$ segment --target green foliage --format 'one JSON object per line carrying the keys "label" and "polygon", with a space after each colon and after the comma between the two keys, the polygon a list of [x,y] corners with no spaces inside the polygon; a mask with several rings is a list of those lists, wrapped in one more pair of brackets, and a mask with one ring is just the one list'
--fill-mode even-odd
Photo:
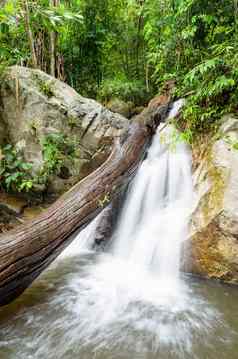
{"label": "green foliage", "polygon": [[[189,97],[183,113],[182,129],[191,132],[193,140],[198,134],[216,130],[218,120],[224,112],[238,112],[238,17],[237,2],[230,0],[215,0],[211,1],[191,0],[61,0],[59,6],[51,7],[48,0],[29,1],[30,21],[40,68],[49,72],[50,68],[50,35],[55,32],[57,39],[56,57],[60,76],[83,95],[100,99],[104,101],[116,96],[127,101],[132,101],[139,105],[147,101],[148,97],[160,92],[165,81],[175,78],[177,85],[174,93],[176,97],[192,93]],[[8,0],[0,10],[0,68],[10,64],[31,65],[31,57],[24,16],[23,2],[19,0]],[[42,92],[51,97],[51,89],[43,83]]]}
{"label": "green foliage", "polygon": [[156,0],[148,0],[146,10],[147,21],[145,27],[145,36],[149,47],[148,60],[153,71],[152,79],[160,86],[166,78],[174,78],[177,82],[176,96],[182,96],[187,93],[193,93],[188,99],[184,110],[182,128],[191,131],[193,138],[202,133],[216,130],[218,121],[224,113],[237,111],[238,80],[237,63],[238,65],[237,10],[234,2],[228,0],[205,2],[201,0],[161,1],[162,7],[152,6]]}
{"label": "green foliage", "polygon": [[57,31],[60,31],[62,26],[65,26],[67,22],[75,21],[79,23],[83,22],[83,16],[79,13],[73,12],[68,9],[65,4],[61,3],[58,7],[50,7],[47,3],[47,6],[44,1],[39,1],[39,3],[33,3],[31,4],[34,11],[33,19],[37,22],[37,21],[41,23],[45,28]]}
{"label": "green foliage", "polygon": [[32,172],[32,164],[25,161],[21,150],[9,144],[0,149],[0,187],[6,191],[15,192],[27,192],[32,191],[36,188],[38,184],[47,184],[51,175],[59,174],[65,162],[65,159],[69,160],[74,158],[76,154],[76,144],[71,142],[62,134],[54,133],[46,136],[41,143],[43,152],[44,164],[38,174],[33,177]]}
{"label": "green foliage", "polygon": [[53,88],[53,84],[52,81],[47,80],[43,80],[41,76],[38,76],[37,72],[32,75],[32,78],[37,84],[39,88],[40,92],[49,98],[53,96],[54,96]]}
{"label": "green foliage", "polygon": [[53,91],[51,82],[47,81],[43,81],[40,77],[37,77],[37,81],[39,86],[40,91],[46,96],[49,98],[53,96],[54,96],[54,92]]}
{"label": "green foliage", "polygon": [[110,198],[109,194],[104,194],[106,195],[102,198],[104,199],[100,199],[99,198],[98,203],[101,208],[105,207],[109,202],[110,204]]}
{"label": "green foliage", "polygon": [[8,144],[1,149],[0,154],[1,154],[0,159],[0,183],[2,188],[8,191],[20,192],[24,191],[27,192],[32,189],[34,182],[33,178],[31,176],[30,171],[32,167],[32,164],[25,162],[22,155],[20,151],[16,150],[12,145]]}
{"label": "green foliage", "polygon": [[233,96],[234,91],[237,87],[237,76],[234,72],[231,63],[224,57],[217,57],[205,61],[192,69],[185,77],[183,85],[185,89],[193,89],[195,94],[188,99],[184,114],[184,118],[187,122],[187,124],[191,129],[197,133],[216,129],[216,122],[224,113],[235,110],[233,102],[234,100]]}
{"label": "green foliage", "polygon": [[42,183],[47,183],[50,175],[55,174],[59,174],[61,169],[64,164],[65,157],[66,158],[72,159],[75,155],[76,148],[75,144],[70,142],[64,135],[57,133],[53,133],[48,135],[43,139],[41,144],[43,153],[44,161],[44,165],[39,176],[39,181]]}
{"label": "green foliage", "polygon": [[1,7],[0,10],[0,62],[1,66],[4,65],[11,65],[16,63],[20,63],[23,59],[27,59],[29,54],[27,49],[28,45],[25,37],[24,28],[23,24],[19,22],[20,17],[18,4],[14,1],[7,1],[5,6]]}
{"label": "green foliage", "polygon": [[148,100],[148,94],[146,90],[145,86],[142,81],[129,81],[126,79],[117,79],[112,80],[107,80],[103,81],[99,89],[98,94],[98,98],[102,101],[106,102],[113,98],[118,98],[125,101],[131,101],[137,105],[142,105],[147,97]]}
{"label": "green foliage", "polygon": [[231,138],[231,136],[226,136],[224,140],[225,140],[225,142],[229,145],[230,149],[232,149],[238,151],[238,140],[236,139]]}
{"label": "green foliage", "polygon": [[[36,1],[32,0],[28,0],[30,22],[35,48],[38,58],[39,68],[47,71],[49,70],[50,52],[50,32],[54,31],[57,34],[64,34],[70,22],[74,22],[81,24],[83,20],[82,16],[78,11],[72,12],[64,1],[57,7],[51,7],[48,0],[43,0]],[[31,65],[31,56],[29,44],[29,40],[27,37],[27,32],[25,16],[24,2],[21,0],[7,0],[5,5],[0,8],[0,63],[5,62],[10,65],[14,64]]]}
{"label": "green foliage", "polygon": [[85,0],[77,1],[73,0],[71,4],[72,11],[80,10],[84,20],[81,28],[75,23],[71,23],[60,42],[61,51],[64,56],[67,81],[83,95],[96,98],[101,96],[102,89],[104,86],[108,88],[110,82],[119,82],[121,78],[125,79],[126,84],[141,81],[143,89],[145,85],[145,43],[143,34],[144,20],[144,1],[130,0],[132,1],[120,0]]}

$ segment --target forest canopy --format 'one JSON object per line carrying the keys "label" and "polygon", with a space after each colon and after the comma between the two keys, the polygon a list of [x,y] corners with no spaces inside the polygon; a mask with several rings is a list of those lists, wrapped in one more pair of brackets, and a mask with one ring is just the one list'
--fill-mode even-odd
{"label": "forest canopy", "polygon": [[153,95],[161,92],[166,81],[175,79],[176,83],[173,92],[174,98],[189,94],[184,113],[183,127],[189,140],[196,134],[216,128],[217,121],[225,113],[237,111],[238,82],[238,11],[237,0],[215,0],[211,1],[197,0],[6,0],[1,2],[0,17],[0,57],[1,73],[7,66],[16,64],[38,68],[68,83],[84,96],[92,97],[105,102],[115,97],[127,101],[132,101],[137,105],[145,105]]}

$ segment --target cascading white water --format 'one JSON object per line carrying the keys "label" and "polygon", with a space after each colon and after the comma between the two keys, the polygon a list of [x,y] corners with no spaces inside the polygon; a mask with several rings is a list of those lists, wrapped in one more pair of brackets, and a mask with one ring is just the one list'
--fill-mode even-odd
{"label": "cascading white water", "polygon": [[[126,202],[110,250],[101,254],[92,250],[94,235],[100,216],[93,221],[75,240],[55,263],[25,295],[30,304],[24,309],[18,301],[15,319],[10,319],[6,325],[0,326],[0,346],[1,358],[68,359],[131,359],[199,359],[236,358],[237,338],[224,322],[216,305],[217,300],[222,301],[226,312],[228,298],[225,288],[213,293],[213,288],[207,292],[207,284],[179,275],[180,253],[181,245],[187,234],[187,227],[192,208],[193,194],[190,168],[191,162],[189,150],[184,143],[173,141],[178,134],[171,125],[162,125],[155,135],[147,157],[143,162],[129,190]],[[183,102],[179,101],[174,106],[168,117],[175,117]],[[229,339],[234,344],[231,356],[229,349]],[[237,305],[231,311],[233,320]]]}
{"label": "cascading white water", "polygon": [[[114,239],[115,243],[113,252],[115,256],[121,257],[131,262],[135,266],[151,271],[156,272],[158,278],[163,279],[167,282],[172,281],[174,286],[179,277],[180,253],[181,244],[187,238],[187,227],[192,208],[193,196],[191,169],[191,158],[189,150],[186,144],[180,141],[176,141],[178,134],[174,127],[168,124],[165,128],[163,123],[158,129],[148,153],[147,159],[142,164],[139,170],[130,192]],[[174,116],[181,107],[182,102],[178,101],[174,106],[169,117]]]}
{"label": "cascading white water", "polygon": [[[77,327],[82,343],[99,346],[118,345],[129,340],[130,330],[156,333],[155,348],[162,343],[178,343],[188,347],[192,322],[196,326],[198,305],[199,301],[194,302],[189,293],[189,289],[180,278],[179,273],[181,244],[187,238],[187,228],[192,208],[193,196],[191,169],[191,156],[187,145],[181,141],[175,141],[179,134],[173,126],[162,124],[155,135],[146,159],[142,163],[130,188],[117,230],[114,235],[112,248],[109,252],[97,257],[97,262],[87,266],[83,276],[79,277],[74,286],[78,293],[77,305],[75,309],[80,317]],[[201,329],[205,331],[210,326],[205,310],[199,318]],[[184,103],[181,100],[175,103],[169,115],[168,120],[176,116]],[[193,314],[187,323],[181,322],[180,315],[188,315],[189,311]],[[151,305],[154,309],[155,315],[151,317]]]}
{"label": "cascading white water", "polygon": [[76,255],[80,253],[81,254],[85,254],[91,251],[93,246],[94,242],[95,233],[97,226],[101,219],[101,214],[99,214],[94,220],[79,233],[73,241],[71,245],[66,248],[57,259],[57,261],[59,261],[68,257],[71,257]]}
{"label": "cascading white water", "polygon": [[[82,347],[89,347],[95,350],[113,350],[119,347],[127,351],[134,350],[137,354],[144,350],[156,353],[163,346],[167,350],[177,351],[175,356],[185,358],[185,353],[190,353],[194,333],[208,333],[212,328],[217,315],[200,297],[194,298],[190,288],[180,277],[179,273],[181,244],[187,238],[187,228],[192,208],[193,198],[190,151],[186,144],[176,140],[178,133],[173,126],[163,124],[158,129],[146,158],[142,163],[130,188],[122,214],[109,251],[95,256],[95,261],[86,259],[82,272],[71,280],[68,286],[73,293],[71,298],[62,304],[72,315],[72,320],[65,330],[71,334],[67,339],[67,345],[73,345],[75,337]],[[175,117],[183,104],[183,101],[178,101],[171,111],[168,119]],[[86,242],[86,249],[92,238],[90,234],[94,229],[94,223],[85,232],[89,238]],[[67,253],[76,255],[77,238],[73,245],[73,250]],[[61,305],[63,298],[57,298],[53,305]],[[85,245],[79,248],[79,252],[85,249]],[[135,335],[137,339],[135,348]]]}

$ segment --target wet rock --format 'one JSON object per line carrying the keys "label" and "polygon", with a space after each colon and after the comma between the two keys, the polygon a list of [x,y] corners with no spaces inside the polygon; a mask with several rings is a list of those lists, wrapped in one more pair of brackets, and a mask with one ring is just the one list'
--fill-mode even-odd
{"label": "wet rock", "polygon": [[27,205],[27,202],[23,199],[18,198],[11,195],[9,195],[5,193],[0,193],[0,208],[1,210],[13,215],[18,216],[22,213],[24,209]]}
{"label": "wet rock", "polygon": [[144,111],[145,109],[145,107],[143,106],[137,106],[133,108],[132,111],[131,117],[138,115]]}
{"label": "wet rock", "polygon": [[94,242],[95,243],[94,247],[99,249],[101,250],[105,248],[106,246],[110,245],[110,241],[115,230],[117,225],[120,212],[121,209],[123,204],[124,198],[124,194],[121,194],[118,198],[114,199],[102,212],[100,215],[100,218],[95,229]]}
{"label": "wet rock", "polygon": [[134,112],[135,104],[134,106],[133,102],[126,102],[117,98],[115,98],[111,100],[106,104],[106,108],[115,113],[117,113],[129,119],[133,114],[134,116]]}
{"label": "wet rock", "polygon": [[186,243],[187,251],[186,270],[211,278],[221,279],[228,282],[238,283],[238,145],[238,119],[231,117],[225,117],[220,129],[220,139],[211,145],[209,151],[205,148],[210,146],[206,143],[196,150],[200,155],[195,160],[195,165],[194,180],[197,196],[197,201],[196,208],[193,215],[191,227],[191,240]]}

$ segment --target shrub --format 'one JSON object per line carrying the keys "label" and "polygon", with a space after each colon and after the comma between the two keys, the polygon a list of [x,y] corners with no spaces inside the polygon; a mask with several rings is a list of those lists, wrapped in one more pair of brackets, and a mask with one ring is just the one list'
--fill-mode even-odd
{"label": "shrub", "polygon": [[50,175],[55,174],[59,174],[64,164],[65,157],[72,158],[75,156],[75,152],[76,148],[75,143],[71,143],[63,134],[57,133],[53,133],[46,136],[41,142],[44,160],[44,165],[39,176],[39,182],[47,182]]}
{"label": "shrub", "polygon": [[112,80],[108,79],[102,82],[98,92],[98,97],[100,101],[107,102],[113,98],[118,98],[124,101],[132,101],[135,105],[139,105],[143,104],[148,100],[150,96],[146,89],[146,88],[142,81],[130,81],[124,78],[125,79],[114,79]]}
{"label": "shrub", "polygon": [[30,169],[32,168],[32,164],[25,162],[21,153],[10,144],[5,145],[0,151],[0,186],[7,191],[21,192],[23,191],[27,192],[33,188],[34,181],[31,175]]}

